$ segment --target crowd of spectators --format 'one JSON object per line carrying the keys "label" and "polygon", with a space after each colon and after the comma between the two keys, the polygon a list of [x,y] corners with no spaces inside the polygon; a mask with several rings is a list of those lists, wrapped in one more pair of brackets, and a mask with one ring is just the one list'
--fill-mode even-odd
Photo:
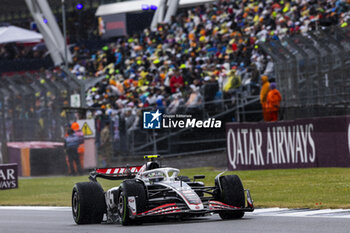
{"label": "crowd of spectators", "polygon": [[93,76],[98,77],[106,75],[106,79],[99,83],[88,92],[87,101],[89,106],[100,108],[98,115],[110,115],[117,110],[131,110],[135,115],[137,108],[154,107],[165,109],[170,112],[177,112],[179,106],[183,106],[182,110],[193,112],[193,108],[201,106],[208,107],[207,111],[215,111],[215,106],[206,103],[217,99],[230,98],[241,84],[250,84],[253,88],[259,85],[259,77],[264,74],[273,79],[273,63],[270,57],[265,55],[258,43],[270,40],[279,40],[287,36],[297,33],[305,33],[311,30],[316,30],[332,25],[346,27],[350,16],[349,11],[349,1],[301,0],[267,0],[263,1],[247,0],[237,1],[221,0],[210,4],[204,5],[181,11],[173,18],[171,23],[166,25],[159,25],[156,31],[145,30],[141,33],[124,38],[120,38],[97,51],[92,51],[86,48],[75,47],[74,56],[79,58],[72,69],[79,79]]}
{"label": "crowd of spectators", "polygon": [[12,43],[10,43],[6,44],[0,45],[0,60],[8,60],[29,59],[37,59],[44,58],[47,52],[47,50],[44,44],[33,45],[29,45]]}
{"label": "crowd of spectators", "polygon": [[[96,50],[86,46],[77,45],[72,47],[74,62],[70,69],[79,79],[98,78],[103,77],[102,81],[98,83],[87,92],[86,104],[98,110],[91,112],[91,116],[100,119],[112,120],[114,140],[121,142],[116,146],[127,147],[127,136],[135,129],[140,127],[141,109],[159,109],[164,113],[187,113],[199,118],[214,115],[222,110],[222,99],[228,105],[234,103],[238,88],[247,88],[251,94],[258,94],[261,86],[260,79],[263,75],[274,81],[274,64],[271,58],[264,53],[258,44],[271,40],[279,40],[297,33],[304,34],[311,30],[320,30],[328,26],[347,27],[350,17],[350,1],[339,0],[219,0],[212,3],[188,9],[180,9],[170,24],[158,25],[156,32],[146,29],[141,33],[118,39]],[[72,18],[68,17],[68,33],[71,38],[78,38],[82,32],[86,38],[97,33],[96,21],[92,22],[92,18],[81,13]],[[8,56],[7,48],[3,46],[0,50],[1,55]],[[102,130],[103,125],[97,124],[98,129]]]}
{"label": "crowd of spectators", "polygon": [[226,100],[225,103],[232,104],[238,88],[248,87],[252,94],[258,94],[260,86],[260,77],[264,75],[274,82],[274,69],[272,60],[258,45],[270,40],[279,40],[297,33],[304,34],[311,30],[321,30],[329,26],[348,27],[350,2],[342,0],[333,1],[329,0],[266,0],[262,1],[250,0],[235,1],[221,0],[213,3],[179,11],[169,24],[158,25],[157,30],[153,31],[146,29],[141,33],[117,39],[112,43],[107,44],[98,51],[92,51],[87,48],[75,47],[74,56],[79,57],[71,70],[80,79],[105,76],[105,79],[89,90],[87,94],[87,102],[89,106],[101,109],[93,113],[95,117],[109,118],[115,122],[115,137],[119,138],[122,128],[125,135],[130,131],[140,126],[140,108],[157,108],[164,112],[171,113],[187,113],[200,117],[212,115],[222,110],[215,100]]}

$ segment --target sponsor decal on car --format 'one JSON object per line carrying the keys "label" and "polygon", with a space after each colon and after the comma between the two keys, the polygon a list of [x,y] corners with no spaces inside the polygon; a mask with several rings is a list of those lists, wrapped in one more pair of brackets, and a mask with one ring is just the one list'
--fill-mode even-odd
{"label": "sponsor decal on car", "polygon": [[136,215],[136,210],[137,212],[136,208],[136,204],[135,197],[133,196],[129,197],[128,198],[128,204],[130,208],[131,212],[132,215]]}

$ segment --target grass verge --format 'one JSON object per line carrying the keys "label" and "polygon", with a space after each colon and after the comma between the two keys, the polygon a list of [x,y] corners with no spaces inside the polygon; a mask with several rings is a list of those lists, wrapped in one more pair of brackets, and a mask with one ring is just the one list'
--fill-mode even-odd
{"label": "grass verge", "polygon": [[[256,207],[277,207],[300,208],[350,208],[350,168],[315,168],[313,169],[262,170],[254,171],[229,171],[224,174],[237,174],[241,179],[245,188],[250,190]],[[19,179],[19,188],[10,190],[0,190],[0,205],[63,206],[70,206],[71,198],[71,192],[73,185],[77,182],[88,181],[87,176],[80,176],[76,177],[59,177],[37,178],[23,178]],[[204,168],[199,168],[185,169],[181,170],[181,175],[192,177],[194,175],[203,174],[207,177],[202,181],[208,186],[214,185],[214,179],[216,175],[222,171],[209,167]],[[99,179],[105,189],[118,185],[121,181],[111,181]]]}

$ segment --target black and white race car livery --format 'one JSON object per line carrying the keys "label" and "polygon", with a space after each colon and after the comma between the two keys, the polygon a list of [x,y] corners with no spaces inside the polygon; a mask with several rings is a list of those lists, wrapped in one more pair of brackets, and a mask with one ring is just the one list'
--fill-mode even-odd
{"label": "black and white race car livery", "polygon": [[[142,166],[133,166],[109,168],[97,169],[90,173],[90,182],[83,182],[75,184],[72,194],[72,211],[74,220],[78,224],[86,224],[101,223],[104,219],[109,223],[121,222],[124,226],[134,223],[139,223],[142,219],[151,217],[170,216],[189,217],[204,216],[213,213],[218,213],[222,219],[233,219],[242,218],[245,212],[250,212],[254,211],[253,201],[252,201],[249,190],[244,190],[240,178],[235,175],[222,176],[221,172],[215,179],[215,186],[204,186],[204,183],[196,180],[206,178],[202,175],[194,176],[192,180],[187,177],[179,176],[179,169],[167,167],[161,168],[158,162],[154,161],[158,156],[144,156],[151,160]],[[105,192],[99,183],[97,182],[97,178],[116,180],[125,179],[119,186],[110,189]]]}

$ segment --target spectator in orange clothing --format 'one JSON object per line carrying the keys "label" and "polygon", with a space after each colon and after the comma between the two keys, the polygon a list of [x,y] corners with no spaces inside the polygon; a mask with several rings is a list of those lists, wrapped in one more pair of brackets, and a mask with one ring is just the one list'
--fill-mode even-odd
{"label": "spectator in orange clothing", "polygon": [[84,135],[82,131],[78,122],[73,122],[71,126],[71,128],[74,132],[76,136],[80,139],[80,143],[78,149],[79,159],[82,167],[83,167],[84,155],[85,151],[84,144]]}
{"label": "spectator in orange clothing", "polygon": [[278,115],[280,107],[280,103],[282,99],[280,92],[276,89],[276,83],[272,82],[274,83],[270,83],[270,89],[267,95],[267,102],[266,107],[267,105],[267,110],[269,114],[270,121],[277,121],[278,119]]}
{"label": "spectator in orange clothing", "polygon": [[270,84],[266,75],[264,75],[261,77],[262,83],[260,94],[260,102],[262,107],[263,113],[263,115],[264,121],[268,121],[270,120],[269,117],[270,116],[269,112],[267,112],[266,104],[267,102],[267,96],[270,89]]}

